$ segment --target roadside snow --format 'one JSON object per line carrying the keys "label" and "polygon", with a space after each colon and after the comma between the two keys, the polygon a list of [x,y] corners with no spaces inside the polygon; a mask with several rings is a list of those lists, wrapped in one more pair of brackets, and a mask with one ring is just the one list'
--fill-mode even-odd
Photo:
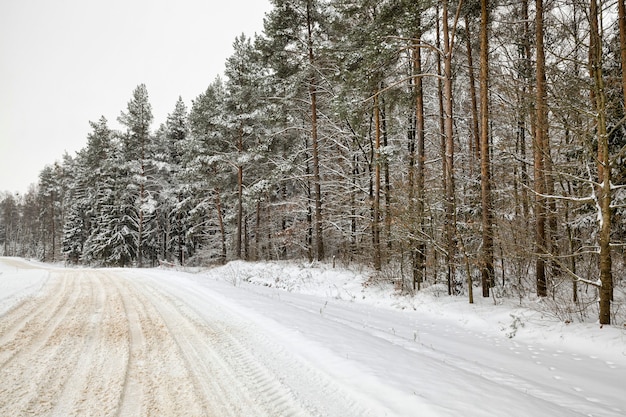
{"label": "roadside snow", "polygon": [[3,262],[0,262],[0,315],[2,315],[21,300],[37,293],[41,290],[49,274],[46,270],[37,268],[33,265],[25,264],[21,262],[18,258],[3,258]]}
{"label": "roadside snow", "polygon": [[614,326],[601,327],[597,324],[564,323],[545,316],[537,309],[523,308],[513,301],[499,300],[496,306],[493,299],[475,296],[474,304],[469,304],[465,297],[448,297],[442,288],[429,288],[414,295],[400,295],[389,285],[373,283],[368,280],[374,271],[362,267],[354,269],[337,268],[324,264],[309,265],[305,263],[287,262],[274,262],[254,263],[234,260],[226,265],[205,271],[201,271],[199,275],[207,278],[224,281],[236,286],[246,283],[297,294],[311,295],[326,300],[351,302],[395,310],[414,312],[421,317],[430,317],[455,323],[466,329],[488,333],[493,336],[531,343],[536,343],[557,348],[565,347],[574,352],[620,360],[626,365],[626,327]]}

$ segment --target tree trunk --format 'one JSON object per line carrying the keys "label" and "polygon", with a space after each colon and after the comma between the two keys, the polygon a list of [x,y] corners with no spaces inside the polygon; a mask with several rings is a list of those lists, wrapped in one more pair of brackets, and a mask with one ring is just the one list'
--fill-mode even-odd
{"label": "tree trunk", "polygon": [[349,259],[352,260],[357,251],[357,195],[360,191],[358,184],[358,178],[360,177],[359,162],[358,154],[354,154],[352,161],[352,189],[350,195],[350,213],[351,217],[350,222],[350,250]]}
{"label": "tree trunk", "polygon": [[313,47],[312,27],[313,25],[311,13],[311,1],[307,0],[307,31],[308,55],[311,74],[309,82],[309,91],[311,102],[311,127],[313,166],[313,181],[315,196],[315,232],[316,238],[317,260],[322,261],[325,257],[323,240],[322,217],[322,202],[321,189],[318,136],[317,95],[316,78],[314,74],[313,69],[315,62]]}
{"label": "tree trunk", "polygon": [[443,93],[444,101],[444,126],[445,148],[445,169],[444,174],[446,186],[445,195],[445,224],[446,244],[447,254],[446,258],[447,264],[447,276],[449,292],[451,294],[457,291],[456,284],[454,260],[456,255],[456,214],[454,172],[454,144],[453,103],[452,55],[453,49],[453,39],[448,20],[448,0],[444,0],[442,11],[444,65],[444,89]]}
{"label": "tree trunk", "polygon": [[[425,267],[426,245],[424,244],[425,214],[424,200],[425,194],[425,129],[424,100],[423,93],[421,48],[418,46],[421,42],[421,31],[416,38],[418,44],[414,49],[414,73],[416,76],[414,83],[415,87],[415,136],[417,140],[417,151],[416,188],[415,197],[412,196],[412,185],[410,191],[411,213],[415,213],[417,231],[413,231],[411,250],[412,250],[413,266],[413,289],[419,289],[425,277]],[[420,233],[420,238],[416,237],[416,233]],[[411,166],[414,158],[412,155],[411,160]],[[422,24],[418,20],[418,25]],[[411,154],[415,154],[414,149]]]}
{"label": "tree trunk", "polygon": [[270,195],[269,191],[266,195],[267,202],[266,207],[266,211],[267,215],[266,220],[267,241],[266,248],[266,252],[267,254],[265,259],[270,260],[274,259],[272,254],[273,250],[272,221],[272,213],[271,209],[272,207],[270,199]]}
{"label": "tree trunk", "polygon": [[[425,164],[426,160],[425,147],[425,114],[422,78],[418,77],[416,86],[417,90],[416,105],[416,125],[417,147],[417,206],[418,224],[419,230],[422,234],[417,245],[417,268],[419,272],[418,285],[418,290],[425,278],[426,272],[426,252],[427,248],[424,240],[425,230]],[[422,73],[421,54],[421,50],[419,47],[416,59],[416,70],[418,75]]]}
{"label": "tree trunk", "polygon": [[596,113],[598,147],[597,151],[598,171],[598,184],[596,193],[598,199],[600,228],[598,237],[600,252],[599,256],[600,284],[599,318],[600,324],[611,324],[611,305],[613,288],[612,273],[612,262],[610,242],[612,223],[612,211],[611,168],[609,154],[609,140],[606,119],[606,97],[602,64],[602,44],[598,22],[598,7],[597,0],[590,0],[590,69],[594,84],[593,96]]}
{"label": "tree trunk", "polygon": [[482,260],[481,265],[482,291],[483,297],[490,297],[490,287],[495,285],[494,268],[493,231],[493,221],[491,189],[489,131],[489,52],[488,31],[490,22],[489,15],[488,0],[481,0],[480,57],[480,90],[481,112],[480,149],[481,171],[481,194],[482,216]]}
{"label": "tree trunk", "polygon": [[137,249],[137,264],[140,269],[143,265],[143,253],[144,239],[143,235],[144,231],[144,214],[145,192],[145,182],[146,178],[145,167],[145,145],[147,133],[144,127],[144,106],[141,104],[140,113],[141,130],[140,147],[141,145],[140,153],[141,181],[140,185],[139,208],[138,236]]}
{"label": "tree trunk", "polygon": [[[391,205],[392,201],[391,188],[389,164],[389,160],[386,156],[382,159],[384,174],[384,183],[385,205],[384,222],[385,226],[386,244],[387,249],[390,253],[392,249],[391,222],[392,218],[391,211]],[[382,97],[381,122],[383,145],[384,149],[386,149],[388,145],[387,123],[384,97]],[[388,254],[386,258],[388,260]]]}
{"label": "tree trunk", "polygon": [[227,255],[226,242],[226,238],[224,225],[223,218],[221,203],[220,192],[218,188],[215,189],[216,199],[216,208],[221,238],[221,254],[220,259],[222,263],[225,263]]}
{"label": "tree trunk", "polygon": [[[444,82],[443,80],[444,72],[442,64],[442,57],[439,53],[437,56],[437,72],[438,76],[437,92],[439,116],[440,147],[440,151],[442,167],[442,184],[444,199],[447,195],[447,179],[446,175],[447,169],[445,125],[444,102]],[[436,10],[437,15],[436,24],[436,45],[439,50],[441,50],[441,32],[439,15],[440,11],[439,7],[439,3],[437,3]],[[447,282],[448,288],[448,295],[452,295],[451,283],[449,279]],[[447,229],[444,223],[443,237],[444,239],[447,232]],[[437,275],[438,271],[436,267],[435,272],[435,284],[437,281]],[[444,254],[447,261],[449,258],[448,254]],[[437,259],[437,252],[435,252],[435,259]],[[446,262],[446,269],[450,263]],[[446,9],[446,19],[447,17],[447,7]],[[449,277],[449,273],[445,273]]]}
{"label": "tree trunk", "polygon": [[252,260],[257,260],[261,259],[261,244],[262,246],[261,239],[261,203],[260,198],[257,202],[255,213],[255,226],[254,230],[255,236],[254,252],[252,256]]}
{"label": "tree trunk", "polygon": [[626,103],[626,9],[624,0],[617,0],[618,4],[618,19],[619,23],[620,43],[620,55],[622,74],[622,86],[623,102]]}
{"label": "tree trunk", "polygon": [[547,244],[545,225],[546,221],[545,182],[545,166],[544,159],[548,130],[545,64],[543,17],[543,0],[536,0],[536,115],[536,127],[534,145],[534,186],[536,195],[535,216],[536,251],[536,286],[537,295],[541,297],[547,296],[547,282],[545,260]]}
{"label": "tree trunk", "polygon": [[378,91],[374,97],[374,112],[375,132],[374,155],[374,166],[375,170],[374,185],[372,227],[374,251],[374,268],[379,271],[381,267],[380,228],[380,193],[381,181],[380,140],[381,136],[380,125],[380,115]]}
{"label": "tree trunk", "polygon": [[[313,215],[313,204],[311,180],[311,169],[309,163],[309,159],[308,154],[309,153],[305,152],[306,174],[307,182],[306,180],[307,203],[307,213],[306,217],[307,221],[307,230],[305,240],[306,241],[307,257],[309,262],[313,261]],[[308,149],[308,140],[309,139],[305,138],[305,149]]]}
{"label": "tree trunk", "polygon": [[[237,226],[236,249],[235,254],[237,259],[241,259],[242,251],[243,218],[243,166],[238,164],[237,169]],[[240,155],[243,151],[243,128],[240,127],[239,131],[238,140],[238,151]]]}
{"label": "tree trunk", "polygon": [[529,199],[527,190],[529,185],[529,178],[526,160],[526,137],[527,115],[530,111],[528,102],[528,98],[532,67],[531,56],[530,28],[529,15],[529,4],[528,0],[523,0],[522,4],[521,19],[523,23],[523,28],[522,39],[520,40],[519,53],[521,68],[521,90],[519,100],[518,120],[517,124],[518,128],[518,132],[517,139],[521,162],[520,167],[521,173],[520,180],[522,184],[521,189],[522,209],[523,219],[529,219]]}
{"label": "tree trunk", "polygon": [[50,201],[51,223],[51,262],[55,262],[56,246],[56,239],[55,216],[55,208],[54,210],[55,203],[54,190],[51,193]]}
{"label": "tree trunk", "polygon": [[[178,240],[179,258],[180,266],[184,265],[184,252],[185,242],[184,229],[182,223],[180,209],[177,214],[178,226],[179,230],[178,231]],[[178,195],[179,206],[182,201],[182,197],[180,193]]]}
{"label": "tree trunk", "polygon": [[469,145],[470,167],[470,174],[473,178],[474,158],[480,161],[480,154],[481,150],[480,141],[480,134],[477,98],[475,83],[475,79],[473,63],[473,58],[471,42],[471,31],[469,18],[466,14],[465,18],[466,34],[466,41],[468,65],[469,86],[471,102],[471,128],[472,138],[468,141]]}

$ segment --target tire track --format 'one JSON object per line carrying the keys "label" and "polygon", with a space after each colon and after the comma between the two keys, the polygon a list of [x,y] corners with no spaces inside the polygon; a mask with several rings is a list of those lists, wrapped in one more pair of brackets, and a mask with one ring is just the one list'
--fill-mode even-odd
{"label": "tire track", "polygon": [[[233,315],[211,299],[158,281],[139,282],[143,291],[148,291],[154,305],[159,306],[161,315],[169,319],[176,318],[169,326],[174,330],[188,325],[188,330],[176,336],[185,355],[189,355],[189,362],[195,365],[198,360],[203,361],[213,357],[219,358],[219,368],[213,372],[220,381],[231,381],[238,388],[225,387],[231,396],[235,390],[240,397],[243,392],[251,402],[252,409],[239,408],[234,415],[277,416],[344,416],[349,415],[370,416],[372,411],[358,403],[335,382],[330,380],[322,373],[281,346],[274,343],[251,323]],[[195,340],[200,334],[201,340]]]}
{"label": "tire track", "polygon": [[[226,336],[237,341],[230,346],[231,356],[228,349],[224,353],[225,357],[230,359],[231,367],[239,371],[239,379],[254,384],[256,380],[263,380],[269,376],[274,381],[289,389],[290,393],[288,397],[275,396],[260,383],[260,401],[265,401],[276,410],[281,410],[282,403],[286,398],[297,403],[305,415],[329,417],[360,416],[382,416],[377,404],[371,403],[365,398],[319,369],[317,365],[304,358],[276,341],[271,333],[264,333],[250,320],[232,312],[228,306],[221,303],[221,296],[217,293],[208,292],[201,294],[183,289],[161,280],[154,279],[155,285],[164,289],[163,293],[177,298],[184,309],[189,309],[201,317],[219,317],[223,319],[215,321],[211,319],[210,324],[223,328]],[[253,379],[249,375],[262,364],[260,372],[266,376],[254,375]],[[234,333],[228,329],[234,325],[241,331]],[[289,415],[278,411],[268,415]],[[265,400],[264,396],[273,397]]]}
{"label": "tire track", "polygon": [[113,280],[123,300],[130,329],[130,349],[128,367],[119,409],[117,416],[171,416],[183,414],[187,416],[203,416],[207,415],[196,395],[197,391],[191,379],[187,368],[180,357],[175,343],[167,327],[154,307],[137,291],[131,288],[123,277],[117,278]]}
{"label": "tire track", "polygon": [[140,384],[130,378],[131,372],[136,366],[137,359],[139,355],[137,351],[138,347],[143,345],[143,338],[137,312],[130,305],[128,300],[122,296],[122,292],[116,282],[115,278],[106,276],[106,280],[111,289],[115,291],[116,297],[120,302],[127,329],[125,336],[123,352],[126,358],[121,388],[117,402],[117,410],[114,416],[140,416],[141,405],[139,401],[142,395]]}
{"label": "tire track", "polygon": [[[75,349],[76,341],[82,339],[86,323],[81,318],[86,314],[93,302],[89,285],[83,285],[75,273],[67,273],[58,279],[66,281],[60,300],[52,314],[38,309],[41,313],[35,316],[23,326],[22,330],[16,334],[16,343],[9,343],[7,347],[10,359],[4,363],[0,373],[0,415],[44,415],[51,412],[78,361],[80,352]],[[48,297],[56,297],[55,293],[48,293]]]}
{"label": "tire track", "polygon": [[119,295],[115,294],[115,289],[106,282],[106,278],[101,272],[90,272],[80,278],[90,285],[93,296],[92,306],[88,314],[83,317],[87,327],[82,339],[82,346],[77,348],[80,352],[79,359],[69,380],[60,396],[52,415],[61,417],[89,415],[94,416],[111,416],[117,411],[127,362],[127,347],[122,341],[129,330],[124,326],[125,316]]}
{"label": "tire track", "polygon": [[154,288],[143,285],[147,297],[165,321],[182,357],[205,404],[210,404],[212,412],[219,416],[276,416],[280,415],[299,416],[305,415],[294,400],[289,388],[280,383],[275,376],[263,368],[262,364],[257,363],[250,353],[250,358],[243,358],[249,347],[243,347],[234,335],[241,333],[241,329],[216,322],[205,323],[197,315],[185,308],[183,303]]}
{"label": "tire track", "polygon": [[[40,324],[43,320],[45,323],[50,322],[65,301],[66,303],[69,295],[66,291],[67,279],[51,279],[49,277],[41,296],[33,297],[29,297],[9,310],[0,317],[0,370],[11,360],[12,356],[29,344],[30,338],[35,336],[32,330],[45,328],[45,324]],[[55,296],[60,293],[62,298]]]}

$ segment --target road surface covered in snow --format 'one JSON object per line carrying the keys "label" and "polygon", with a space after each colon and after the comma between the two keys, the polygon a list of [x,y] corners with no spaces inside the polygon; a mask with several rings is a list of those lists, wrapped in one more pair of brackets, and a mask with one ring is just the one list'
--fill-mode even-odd
{"label": "road surface covered in snow", "polygon": [[51,268],[4,257],[0,261],[0,415],[5,416],[342,416],[621,416],[626,414],[626,358],[541,344],[519,342],[499,334],[477,331],[441,317],[373,306],[369,304],[290,292],[238,282],[236,278],[157,270],[101,270]]}

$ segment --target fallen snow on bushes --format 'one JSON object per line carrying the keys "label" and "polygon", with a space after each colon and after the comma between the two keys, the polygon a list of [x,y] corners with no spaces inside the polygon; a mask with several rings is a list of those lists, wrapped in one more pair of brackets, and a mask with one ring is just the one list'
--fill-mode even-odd
{"label": "fallen snow on bushes", "polygon": [[410,294],[395,290],[393,283],[376,277],[374,271],[365,267],[335,268],[327,264],[311,264],[292,262],[272,262],[256,263],[236,261],[207,271],[202,271],[201,275],[235,284],[247,283],[288,292],[314,296],[324,299],[360,303],[378,307],[411,312],[419,316],[443,318],[466,328],[490,333],[519,341],[538,342],[556,347],[567,346],[582,353],[599,354],[626,360],[626,323],[603,327],[595,323],[566,323],[545,312],[539,301],[526,301],[522,307],[518,300],[487,298],[480,297],[480,289],[475,289],[474,304],[469,304],[466,297],[448,297],[445,284],[430,286],[421,291]]}

